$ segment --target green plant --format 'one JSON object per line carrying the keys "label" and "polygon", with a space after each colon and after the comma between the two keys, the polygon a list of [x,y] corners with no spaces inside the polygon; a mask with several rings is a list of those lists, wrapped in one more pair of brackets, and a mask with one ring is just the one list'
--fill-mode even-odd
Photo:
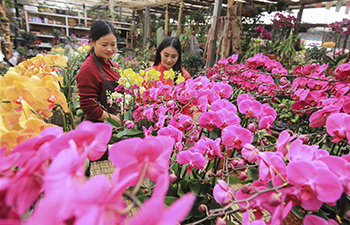
{"label": "green plant", "polygon": [[202,56],[196,54],[192,54],[187,52],[186,51],[183,55],[182,63],[183,65],[186,69],[192,76],[199,72],[203,67],[204,63],[204,60]]}
{"label": "green plant", "polygon": [[26,39],[26,45],[25,43],[26,47],[30,47],[34,45],[34,43],[37,39],[37,38],[36,34],[28,32],[21,32],[20,35],[25,41]]}

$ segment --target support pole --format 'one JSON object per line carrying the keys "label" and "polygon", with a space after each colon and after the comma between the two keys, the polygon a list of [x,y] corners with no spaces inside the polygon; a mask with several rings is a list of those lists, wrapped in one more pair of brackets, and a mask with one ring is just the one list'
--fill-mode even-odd
{"label": "support pole", "polygon": [[147,47],[146,46],[147,37],[148,31],[147,32],[148,26],[147,27],[148,21],[148,19],[150,11],[150,7],[148,5],[145,9],[145,13],[144,26],[144,33],[143,44],[143,48]]}
{"label": "support pole", "polygon": [[214,9],[212,21],[212,27],[214,36],[213,40],[211,44],[209,55],[209,61],[207,62],[207,66],[212,67],[214,64],[215,59],[216,43],[217,40],[216,39],[217,19],[220,15],[221,8],[222,2],[222,0],[215,0],[215,4]]}
{"label": "support pole", "polygon": [[147,24],[147,40],[148,40],[146,45],[146,49],[150,49],[150,43],[149,39],[151,35],[151,17],[149,13],[150,13],[150,7],[149,9]]}
{"label": "support pole", "polygon": [[293,33],[296,34],[299,32],[301,25],[302,16],[305,6],[305,5],[302,0],[301,3],[297,17],[295,24],[295,29]]}
{"label": "support pole", "polygon": [[168,35],[168,28],[169,16],[169,12],[168,8],[169,10],[169,6],[170,5],[166,4],[165,19],[164,33],[164,37],[167,37]]}
{"label": "support pole", "polygon": [[180,6],[178,18],[178,24],[177,28],[178,36],[179,38],[182,32],[181,23],[183,10],[184,4],[184,0],[182,0],[180,4]]}
{"label": "support pole", "polygon": [[115,14],[114,9],[114,0],[109,0],[108,9],[109,7],[111,17],[114,18],[114,12]]}

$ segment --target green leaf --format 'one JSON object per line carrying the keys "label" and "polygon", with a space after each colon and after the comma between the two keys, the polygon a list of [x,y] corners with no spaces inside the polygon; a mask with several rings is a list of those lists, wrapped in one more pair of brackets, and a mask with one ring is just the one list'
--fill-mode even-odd
{"label": "green leaf", "polygon": [[294,116],[295,117],[291,119],[291,122],[295,123],[299,118],[299,114],[295,114]]}
{"label": "green leaf", "polygon": [[198,194],[201,186],[200,181],[197,179],[191,179],[188,184],[188,185],[190,189],[193,193]]}
{"label": "green leaf", "polygon": [[142,203],[148,198],[150,197],[146,194],[140,194],[142,195],[138,195],[137,197]]}
{"label": "green leaf", "polygon": [[295,216],[296,215],[299,219],[303,219],[304,217],[304,213],[301,212],[302,208],[300,206],[296,206],[292,208],[292,214],[293,212]]}
{"label": "green leaf", "polygon": [[130,129],[126,128],[125,129],[117,133],[117,137],[121,139],[124,139],[126,136],[127,138],[131,137],[140,136],[138,135],[143,134],[143,132],[139,130],[134,129]]}
{"label": "green leaf", "polygon": [[167,194],[167,196],[172,196],[176,197],[177,196],[176,187],[175,188],[176,184],[170,184],[169,187]]}
{"label": "green leaf", "polygon": [[248,170],[248,175],[255,181],[259,179],[259,170],[257,168],[253,167],[249,169]]}
{"label": "green leaf", "polygon": [[164,200],[165,204],[168,206],[172,204],[172,203],[178,199],[177,197],[170,196],[166,196]]}
{"label": "green leaf", "polygon": [[118,122],[111,118],[106,118],[104,121],[104,123],[110,124],[113,128],[117,128],[121,127],[121,123],[120,125]]}

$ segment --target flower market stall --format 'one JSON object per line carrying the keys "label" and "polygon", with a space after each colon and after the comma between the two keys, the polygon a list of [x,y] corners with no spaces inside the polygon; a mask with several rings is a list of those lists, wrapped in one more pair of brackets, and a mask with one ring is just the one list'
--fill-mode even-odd
{"label": "flower market stall", "polygon": [[[245,2],[224,1],[227,16],[222,16],[218,1],[150,1],[136,6],[134,1],[124,1],[103,1],[100,5],[111,7],[112,14],[121,6],[131,10],[139,9],[139,18],[133,22],[144,30],[130,28],[126,40],[128,46],[120,47],[110,58],[118,74],[113,91],[105,91],[108,106],[114,108],[120,122],[110,116],[99,122],[90,122],[80,104],[77,77],[95,42],[76,35],[67,37],[67,42],[57,43],[49,50],[26,59],[6,71],[0,78],[1,109],[0,114],[1,155],[0,160],[0,224],[180,224],[268,224],[275,225],[350,224],[350,82],[349,19],[329,24],[333,36],[325,37],[322,46],[306,46],[294,29],[304,29],[297,17],[277,11],[270,24],[262,24],[251,14],[242,13],[248,8]],[[183,49],[182,61],[186,70],[167,69],[160,71],[151,62],[158,53],[151,48],[158,45],[156,40],[176,31]],[[160,29],[146,22],[165,10],[170,18],[168,28]],[[185,13],[202,6],[201,13],[190,15]],[[230,38],[238,35],[240,39],[235,42]],[[209,15],[203,8],[211,8]],[[183,7],[176,11],[174,5]],[[211,57],[214,65],[208,65]]]}

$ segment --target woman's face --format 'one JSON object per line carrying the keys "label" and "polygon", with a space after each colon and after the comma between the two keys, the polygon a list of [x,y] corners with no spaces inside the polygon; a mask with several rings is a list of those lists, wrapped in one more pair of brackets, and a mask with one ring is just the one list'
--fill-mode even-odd
{"label": "woman's face", "polygon": [[175,65],[178,60],[179,56],[179,55],[177,51],[174,47],[170,46],[165,48],[160,52],[161,59],[161,63],[165,68],[169,70],[170,69]]}
{"label": "woman's face", "polygon": [[117,43],[115,35],[112,33],[110,33],[106,35],[101,37],[96,41],[92,41],[91,39],[92,46],[94,47],[94,51],[96,55],[97,56],[103,58],[106,62],[114,55],[117,48]]}

